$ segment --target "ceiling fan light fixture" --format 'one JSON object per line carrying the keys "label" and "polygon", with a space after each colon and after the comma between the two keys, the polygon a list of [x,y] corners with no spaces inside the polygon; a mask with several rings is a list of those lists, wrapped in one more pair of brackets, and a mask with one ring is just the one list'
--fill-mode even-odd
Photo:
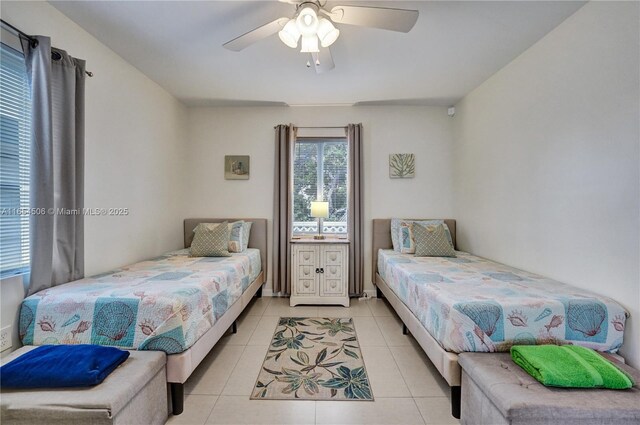
{"label": "ceiling fan light fixture", "polygon": [[304,35],[302,36],[301,51],[303,53],[319,53],[318,42],[318,37],[315,35],[308,36]]}
{"label": "ceiling fan light fixture", "polygon": [[296,24],[299,31],[303,36],[308,36],[315,35],[318,29],[318,19],[316,11],[311,7],[306,7],[301,10],[296,19]]}
{"label": "ceiling fan light fixture", "polygon": [[296,22],[293,18],[287,23],[282,30],[278,32],[279,37],[284,44],[292,48],[296,48],[301,34],[297,27]]}
{"label": "ceiling fan light fixture", "polygon": [[340,32],[329,20],[325,18],[321,18],[319,21],[317,33],[320,43],[322,47],[328,47],[336,41],[339,36]]}

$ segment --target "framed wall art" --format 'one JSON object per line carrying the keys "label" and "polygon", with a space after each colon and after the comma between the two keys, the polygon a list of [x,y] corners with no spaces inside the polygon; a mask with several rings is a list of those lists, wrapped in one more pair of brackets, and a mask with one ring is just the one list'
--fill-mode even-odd
{"label": "framed wall art", "polygon": [[230,180],[248,180],[250,176],[250,156],[246,155],[226,155],[225,158],[224,171],[225,179]]}
{"label": "framed wall art", "polygon": [[390,178],[415,178],[415,154],[389,154],[389,174]]}

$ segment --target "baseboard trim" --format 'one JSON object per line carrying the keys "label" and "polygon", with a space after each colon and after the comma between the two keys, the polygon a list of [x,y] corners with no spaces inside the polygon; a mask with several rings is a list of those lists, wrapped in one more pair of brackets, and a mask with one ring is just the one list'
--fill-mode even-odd
{"label": "baseboard trim", "polygon": [[263,296],[266,297],[270,297],[279,296],[273,292],[272,288],[263,287]]}
{"label": "baseboard trim", "polygon": [[376,298],[376,289],[367,289],[363,291],[369,299],[370,298]]}
{"label": "baseboard trim", "polygon": [[[263,287],[263,290],[262,295],[265,297],[281,297],[282,295],[278,292],[279,293],[274,293],[272,289],[272,288]],[[376,289],[367,289],[363,291],[367,298],[376,298]]]}

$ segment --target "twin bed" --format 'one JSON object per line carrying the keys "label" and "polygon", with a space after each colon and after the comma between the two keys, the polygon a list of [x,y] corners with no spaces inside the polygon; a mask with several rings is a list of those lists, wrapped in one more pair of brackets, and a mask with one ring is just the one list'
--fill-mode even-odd
{"label": "twin bed", "polygon": [[[449,385],[452,392],[452,414],[459,418],[461,370],[456,353],[467,352],[506,352],[514,344],[575,344],[614,354],[622,344],[625,324],[628,313],[617,303],[608,298],[549,279],[462,252],[456,250],[456,257],[418,257],[393,251],[390,229],[391,224],[389,219],[373,219],[373,275],[378,291],[384,295]],[[449,228],[455,248],[455,220],[443,220]]]}
{"label": "twin bed", "polygon": [[[171,384],[173,411],[177,415],[183,411],[183,384],[224,333],[235,324],[236,319],[256,294],[260,296],[265,277],[267,254],[267,219],[208,219],[184,220],[184,249],[104,273],[41,291],[23,300],[20,316],[19,333],[24,345],[64,344],[92,344],[116,346],[122,349],[164,351],[167,355],[167,382]],[[190,257],[188,249],[193,239],[195,227],[200,223],[232,222],[238,220],[251,221],[252,225],[247,249],[240,253],[234,253],[229,257]]]}

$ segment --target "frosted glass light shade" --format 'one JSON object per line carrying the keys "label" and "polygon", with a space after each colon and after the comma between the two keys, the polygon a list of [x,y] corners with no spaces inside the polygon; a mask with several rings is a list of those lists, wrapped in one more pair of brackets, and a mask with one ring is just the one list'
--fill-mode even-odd
{"label": "frosted glass light shade", "polygon": [[319,22],[317,33],[320,43],[322,47],[327,47],[333,44],[337,39],[340,33],[329,20],[325,18],[321,18]]}
{"label": "frosted glass light shade", "polygon": [[286,45],[292,48],[296,48],[301,34],[297,27],[295,19],[291,19],[278,34],[282,42]]}
{"label": "frosted glass light shade", "polygon": [[315,53],[319,52],[318,43],[318,37],[315,35],[308,36],[304,35],[302,36],[301,51],[303,53]]}
{"label": "frosted glass light shade", "polygon": [[296,24],[298,29],[303,36],[308,36],[315,35],[317,31],[319,22],[317,15],[314,9],[310,7],[305,7],[300,12],[296,20]]}
{"label": "frosted glass light shade", "polygon": [[329,203],[325,201],[312,201],[311,204],[311,214],[310,212],[311,217],[320,218],[329,218]]}

